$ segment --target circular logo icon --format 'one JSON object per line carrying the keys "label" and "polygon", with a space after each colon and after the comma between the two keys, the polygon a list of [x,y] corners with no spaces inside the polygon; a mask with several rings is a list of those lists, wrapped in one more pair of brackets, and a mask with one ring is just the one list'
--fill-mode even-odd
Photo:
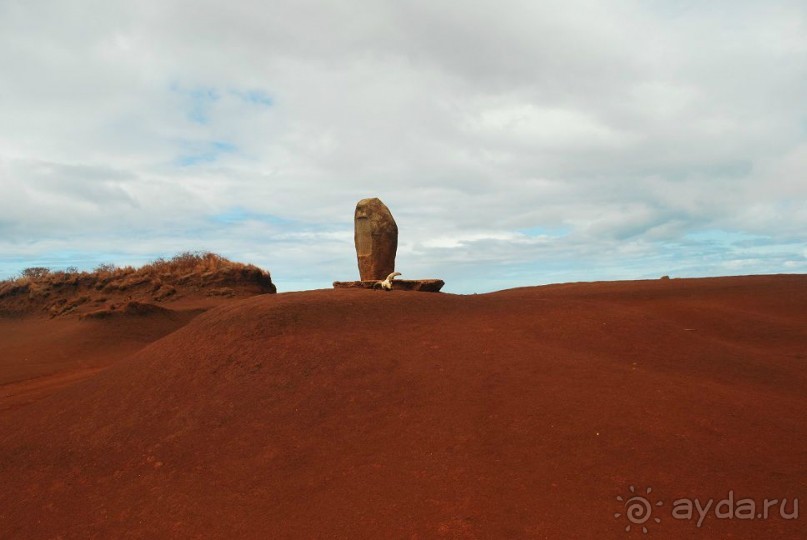
{"label": "circular logo icon", "polygon": [[[645,490],[645,495],[636,494],[636,489],[632,484],[629,488],[631,494],[626,498],[617,495],[616,499],[623,504],[623,512],[618,512],[613,515],[617,520],[624,515],[629,522],[625,529],[626,533],[630,531],[632,526],[641,526],[642,532],[646,534],[648,530],[645,524],[651,519],[653,507],[663,505],[662,501],[652,503],[649,497],[653,489],[649,487]],[[656,523],[660,523],[660,518],[656,517],[652,519]]]}

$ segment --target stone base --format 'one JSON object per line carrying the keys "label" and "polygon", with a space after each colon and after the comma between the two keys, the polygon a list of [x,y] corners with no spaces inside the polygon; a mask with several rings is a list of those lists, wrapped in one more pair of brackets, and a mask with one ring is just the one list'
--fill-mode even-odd
{"label": "stone base", "polygon": [[[419,291],[424,292],[439,292],[445,281],[438,279],[409,280],[397,279],[393,281],[393,290]],[[372,289],[376,287],[380,287],[380,281],[368,280],[370,281],[351,281],[343,282],[337,281],[333,283],[333,288],[355,288]]]}

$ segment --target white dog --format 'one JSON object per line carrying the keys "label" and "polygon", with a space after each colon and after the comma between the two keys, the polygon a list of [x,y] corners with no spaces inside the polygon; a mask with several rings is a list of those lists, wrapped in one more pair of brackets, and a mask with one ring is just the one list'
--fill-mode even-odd
{"label": "white dog", "polygon": [[393,272],[388,275],[386,279],[376,284],[376,287],[380,286],[383,290],[390,291],[393,289],[393,282],[395,277],[402,274],[399,272]]}

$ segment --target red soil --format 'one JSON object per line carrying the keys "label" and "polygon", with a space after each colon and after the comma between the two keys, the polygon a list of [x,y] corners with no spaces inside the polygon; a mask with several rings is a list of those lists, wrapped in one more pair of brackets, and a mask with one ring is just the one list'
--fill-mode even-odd
{"label": "red soil", "polygon": [[[807,275],[555,285],[468,296],[393,291],[327,290],[233,299],[196,317],[158,312],[78,321],[29,317],[0,323],[0,382],[21,381],[24,354],[46,356],[57,345],[71,358],[57,380],[0,413],[0,538],[188,538],[623,538],[644,536],[638,523],[626,534],[625,506],[617,500],[652,487],[651,501],[664,501],[645,525],[653,538],[805,538],[805,518],[781,519],[778,503],[766,520],[717,519],[712,509],[701,525],[672,517],[674,499],[753,498],[760,512],[763,498],[788,499],[787,512],[807,495]],[[27,333],[48,337],[43,343],[23,338]]]}

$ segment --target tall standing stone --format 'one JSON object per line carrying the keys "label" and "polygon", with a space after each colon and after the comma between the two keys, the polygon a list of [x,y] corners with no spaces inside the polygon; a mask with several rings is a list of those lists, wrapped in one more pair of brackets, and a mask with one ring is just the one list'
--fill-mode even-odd
{"label": "tall standing stone", "polygon": [[387,206],[378,198],[361,199],[357,204],[354,216],[354,240],[357,253],[359,270],[361,280],[383,280],[391,273],[395,271],[395,259],[397,250],[398,234],[397,224]]}

